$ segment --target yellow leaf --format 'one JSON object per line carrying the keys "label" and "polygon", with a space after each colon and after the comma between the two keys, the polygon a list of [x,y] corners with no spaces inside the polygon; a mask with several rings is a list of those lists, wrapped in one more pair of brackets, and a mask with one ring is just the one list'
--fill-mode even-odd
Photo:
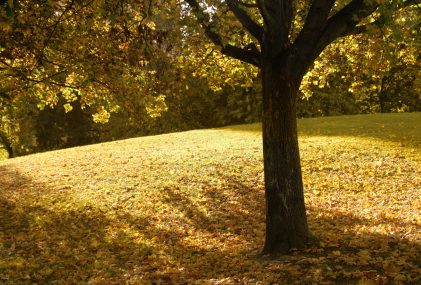
{"label": "yellow leaf", "polygon": [[395,282],[396,281],[406,281],[406,277],[404,275],[400,274],[394,277]]}
{"label": "yellow leaf", "polygon": [[101,263],[97,260],[95,260],[94,265],[95,268],[99,269],[101,267]]}
{"label": "yellow leaf", "polygon": [[221,51],[222,50],[222,46],[216,45],[214,47],[215,50]]}

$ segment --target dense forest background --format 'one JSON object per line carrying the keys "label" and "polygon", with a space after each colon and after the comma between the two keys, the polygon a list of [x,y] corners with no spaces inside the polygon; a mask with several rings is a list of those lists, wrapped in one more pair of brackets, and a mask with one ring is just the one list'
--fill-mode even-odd
{"label": "dense forest background", "polygon": [[[210,47],[193,35],[190,47],[177,46],[175,38],[180,31],[168,12],[159,11],[151,19],[150,23],[142,26],[143,43],[155,52],[142,50],[142,58],[135,58],[134,54],[127,51],[120,54],[130,56],[130,63],[137,62],[146,75],[142,76],[142,85],[132,94],[126,90],[127,100],[111,104],[107,94],[89,96],[103,100],[88,102],[75,91],[50,91],[51,102],[37,99],[34,92],[11,99],[12,90],[23,88],[16,86],[0,89],[0,96],[6,103],[0,113],[0,146],[8,150],[10,157],[39,152],[136,137],[205,128],[212,128],[230,125],[260,122],[262,117],[262,86],[258,70],[216,53],[214,47]],[[410,29],[404,29],[398,44],[391,43],[388,35],[381,31],[370,38],[356,35],[347,41],[339,41],[329,46],[310,70],[297,99],[297,118],[303,118],[380,113],[421,112],[421,54],[418,50],[420,18],[402,12],[396,16],[397,22],[413,21]],[[108,76],[111,81],[127,87],[133,76],[121,73]],[[147,115],[145,104],[136,100],[152,97]],[[64,80],[66,72],[62,71],[57,86]],[[164,107],[160,106],[161,94],[164,99]],[[117,36],[110,30],[112,38]],[[392,29],[394,36],[398,32]]]}
{"label": "dense forest background", "polygon": [[[132,110],[122,108],[111,114],[107,123],[95,122],[90,107],[83,108],[77,99],[71,103],[71,111],[66,110],[66,101],[59,95],[58,103],[55,107],[46,106],[42,109],[24,114],[15,114],[2,120],[2,130],[8,134],[13,148],[13,155],[17,156],[31,153],[78,146],[128,138],[205,128],[211,128],[229,125],[260,122],[262,110],[261,89],[258,76],[248,88],[227,84],[217,89],[209,87],[207,79],[193,76],[193,72],[180,81],[180,86],[187,86],[183,92],[178,92],[174,95],[168,94],[165,99],[167,110],[159,116],[141,120],[135,118]],[[418,67],[401,64],[390,69],[376,85],[368,77],[358,90],[350,91],[351,82],[346,82],[344,74],[337,73],[330,75],[327,83],[322,87],[312,83],[312,95],[308,97],[302,93],[297,100],[298,107],[297,118],[382,113],[421,112],[421,95],[416,87],[420,80]],[[7,144],[3,139],[3,145]]]}

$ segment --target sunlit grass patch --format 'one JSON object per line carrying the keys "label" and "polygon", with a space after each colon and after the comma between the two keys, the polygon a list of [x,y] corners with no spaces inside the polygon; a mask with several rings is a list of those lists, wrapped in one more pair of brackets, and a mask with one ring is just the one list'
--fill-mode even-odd
{"label": "sunlit grass patch", "polygon": [[[321,241],[287,258],[263,261],[254,257],[264,243],[265,215],[261,129],[261,124],[244,125],[132,139],[38,154],[0,162],[0,280],[17,284],[48,284],[72,282],[79,284],[151,284],[155,283],[178,284],[257,284],[295,284],[417,284],[421,273],[420,251],[421,225],[420,213],[421,161],[417,146],[418,136],[415,131],[410,144],[405,144],[405,138],[419,123],[419,114],[386,114],[382,115],[307,119],[299,120],[300,143],[306,202],[310,231]],[[380,133],[369,127],[380,122],[390,125],[391,133],[379,127]],[[397,129],[395,121],[405,122],[400,133]],[[363,118],[363,128],[357,128]],[[353,127],[348,131],[346,121]],[[338,120],[339,128],[333,122]]]}
{"label": "sunlit grass patch", "polygon": [[367,138],[379,140],[383,143],[398,143],[405,147],[417,147],[421,145],[421,113],[393,113],[391,114],[378,114],[350,116],[323,117],[308,119],[303,119],[299,120],[299,134],[305,136],[333,136],[346,137]]}

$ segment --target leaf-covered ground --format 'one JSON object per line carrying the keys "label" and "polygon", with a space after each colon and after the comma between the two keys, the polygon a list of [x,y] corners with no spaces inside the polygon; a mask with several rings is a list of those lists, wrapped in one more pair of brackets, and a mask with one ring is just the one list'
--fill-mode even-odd
{"label": "leaf-covered ground", "polygon": [[276,258],[256,256],[264,242],[265,214],[261,130],[260,124],[233,126],[220,129],[200,130],[119,141],[27,156],[0,162],[0,284],[421,284],[421,153],[421,114],[387,114],[307,119],[299,120],[299,132],[308,219],[311,232],[316,238],[306,249]]}

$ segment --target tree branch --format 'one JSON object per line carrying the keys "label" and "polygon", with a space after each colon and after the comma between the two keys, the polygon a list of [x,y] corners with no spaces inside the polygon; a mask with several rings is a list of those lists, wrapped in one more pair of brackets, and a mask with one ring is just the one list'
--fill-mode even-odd
{"label": "tree branch", "polygon": [[[353,0],[326,21],[323,31],[317,31],[317,35],[313,36],[311,29],[305,31],[301,31],[299,36],[294,43],[295,48],[300,51],[301,55],[300,57],[306,61],[313,62],[325,48],[329,44],[339,37],[347,34],[354,29],[359,22],[371,14],[381,5],[374,0],[372,4],[368,4],[366,0]],[[330,0],[326,0],[325,3],[332,1]]]}
{"label": "tree branch", "polygon": [[372,27],[379,27],[380,23],[380,18],[368,24],[357,26],[352,30],[351,29],[348,33],[341,35],[341,37],[351,35],[356,35],[366,33]]}
{"label": "tree branch", "polygon": [[[381,17],[374,21],[370,23],[363,25],[357,26],[353,29],[343,34],[339,36],[341,37],[351,35],[355,35],[365,33],[372,27],[377,27],[381,28],[387,20],[387,17],[383,16],[381,16]],[[403,3],[398,5],[397,10],[403,9],[409,6],[414,5],[418,6],[419,9],[418,3],[414,0],[408,0]]]}
{"label": "tree branch", "polygon": [[256,4],[248,4],[238,0],[230,0],[230,2],[233,2],[237,4],[238,5],[243,6],[249,8],[256,8],[259,6]]}
{"label": "tree branch", "polygon": [[260,53],[253,50],[247,50],[240,48],[234,46],[229,44],[223,45],[221,36],[212,30],[212,26],[210,22],[209,17],[205,14],[203,12],[196,0],[186,0],[186,1],[196,14],[197,20],[205,31],[205,33],[212,42],[216,45],[221,46],[221,53],[234,58],[251,64],[259,68],[260,62]]}
{"label": "tree branch", "polygon": [[406,7],[410,6],[415,5],[420,9],[421,9],[418,1],[416,0],[407,0],[401,4],[398,4],[398,9],[406,8]]}
{"label": "tree branch", "polygon": [[313,1],[309,11],[304,25],[298,36],[297,35],[296,43],[305,42],[309,43],[314,44],[327,27],[328,23],[328,17],[331,10],[336,0],[328,0],[322,1]]}
{"label": "tree branch", "polygon": [[264,3],[264,0],[256,0],[259,10],[263,18],[263,19],[269,27],[274,25],[274,21],[273,19],[268,12]]}
{"label": "tree branch", "polygon": [[289,35],[295,12],[293,0],[285,0],[281,1],[277,0],[256,0],[260,12],[264,21],[264,31],[265,45],[262,45],[262,50],[268,54],[275,55],[279,53],[290,45]]}
{"label": "tree branch", "polygon": [[51,32],[49,37],[44,42],[44,44],[43,51],[45,47],[50,40],[56,30],[58,26],[58,25],[63,17],[72,7],[74,3],[74,0],[72,0],[69,6],[68,5],[60,16],[59,18],[54,26],[53,31]]}
{"label": "tree branch", "polygon": [[[322,37],[326,40],[329,40],[333,37],[337,38],[347,34],[353,30],[361,20],[365,18],[374,12],[381,4],[379,4],[375,1],[370,5],[366,4],[364,0],[352,0],[351,2],[339,11],[333,16],[329,19],[327,28],[325,32]],[[327,34],[331,33],[332,35]]]}
{"label": "tree branch", "polygon": [[226,0],[227,4],[230,9],[241,23],[246,30],[261,43],[263,35],[263,27],[262,27],[251,19],[247,14],[245,10],[239,8],[239,1],[235,0]]}

